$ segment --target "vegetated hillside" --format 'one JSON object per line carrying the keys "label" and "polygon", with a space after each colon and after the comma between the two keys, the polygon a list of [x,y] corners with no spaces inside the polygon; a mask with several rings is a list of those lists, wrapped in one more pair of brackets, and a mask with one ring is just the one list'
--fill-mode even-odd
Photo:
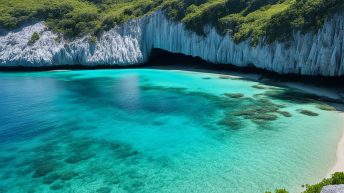
{"label": "vegetated hillside", "polygon": [[104,30],[110,29],[117,24],[125,22],[130,19],[137,18],[153,13],[158,10],[164,10],[166,14],[170,19],[183,22],[188,29],[194,31],[200,35],[204,35],[203,26],[208,25],[214,26],[220,34],[230,33],[233,37],[234,41],[239,42],[251,37],[252,44],[257,43],[261,37],[266,36],[269,41],[288,39],[295,28],[306,32],[318,29],[323,23],[326,18],[339,10],[344,8],[344,0],[48,0],[0,0],[0,27],[7,29],[13,29],[18,27],[24,23],[44,20],[48,26],[54,31],[63,35],[68,38],[90,34],[95,35]]}

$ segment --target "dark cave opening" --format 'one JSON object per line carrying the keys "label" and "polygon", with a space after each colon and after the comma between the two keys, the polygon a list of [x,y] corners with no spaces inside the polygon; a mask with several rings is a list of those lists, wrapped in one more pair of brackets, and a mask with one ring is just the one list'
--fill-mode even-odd
{"label": "dark cave opening", "polygon": [[173,53],[160,49],[153,49],[147,62],[140,64],[125,66],[106,65],[88,66],[80,64],[74,65],[38,66],[40,67],[24,66],[0,66],[0,71],[5,72],[35,71],[64,70],[81,70],[104,69],[122,69],[145,68],[167,68],[171,69],[175,68],[198,71],[206,70],[221,74],[230,73],[230,72],[247,73],[259,74],[261,79],[267,78],[277,82],[293,81],[311,83],[315,85],[333,87],[342,87],[342,83],[344,82],[344,76],[335,77],[315,76],[292,74],[282,74],[262,69],[257,68],[252,65],[245,67],[239,67],[228,64],[219,64],[207,62],[199,57],[188,56],[188,55],[177,53]]}
{"label": "dark cave opening", "polygon": [[314,76],[294,74],[282,74],[255,67],[253,64],[247,67],[238,67],[234,65],[228,64],[221,64],[211,63],[204,60],[199,57],[195,57],[177,53],[172,53],[164,50],[158,49],[153,49],[150,57],[146,65],[147,66],[181,66],[181,68],[186,67],[184,68],[191,67],[197,70],[210,70],[216,73],[226,73],[231,72],[248,73],[259,74],[261,79],[268,78],[280,82],[293,81],[310,83],[315,84],[321,86],[332,86],[336,87],[343,86],[344,76],[334,77],[320,76]]}

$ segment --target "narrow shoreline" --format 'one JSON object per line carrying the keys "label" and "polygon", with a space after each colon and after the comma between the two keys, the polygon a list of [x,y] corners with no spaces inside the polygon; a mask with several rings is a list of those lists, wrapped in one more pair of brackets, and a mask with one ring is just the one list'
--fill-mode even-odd
{"label": "narrow shoreline", "polygon": [[[343,129],[340,140],[339,141],[337,145],[336,157],[337,157],[335,164],[330,171],[327,176],[328,177],[330,177],[333,173],[338,172],[344,172],[344,129]],[[344,113],[342,112],[340,112],[341,115],[344,121]]]}

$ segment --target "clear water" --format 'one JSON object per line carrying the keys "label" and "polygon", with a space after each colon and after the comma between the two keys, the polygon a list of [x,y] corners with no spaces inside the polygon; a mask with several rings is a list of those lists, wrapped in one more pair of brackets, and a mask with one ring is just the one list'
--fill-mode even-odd
{"label": "clear water", "polygon": [[[269,191],[279,188],[286,188],[293,192],[300,191],[302,184],[313,183],[326,175],[335,161],[336,146],[340,135],[342,122],[337,112],[319,110],[317,102],[286,88],[264,85],[251,81],[235,78],[230,78],[211,74],[143,69],[129,70],[63,71],[27,73],[0,73],[0,192],[20,193],[47,192],[97,192],[101,193],[116,192],[206,192],[253,193]],[[300,113],[300,109],[306,109],[319,114],[319,116],[310,116]],[[245,96],[225,96],[226,93],[241,93]],[[284,116],[280,111],[290,112],[291,117]],[[261,109],[252,115],[252,109]]]}

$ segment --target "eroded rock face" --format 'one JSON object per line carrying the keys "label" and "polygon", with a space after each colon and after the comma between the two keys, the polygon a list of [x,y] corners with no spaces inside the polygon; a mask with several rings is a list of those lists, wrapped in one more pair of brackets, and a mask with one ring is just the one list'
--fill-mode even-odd
{"label": "eroded rock face", "polygon": [[329,186],[325,186],[322,190],[321,193],[344,193],[344,185],[333,185]]}
{"label": "eroded rock face", "polygon": [[[152,48],[158,48],[175,53],[182,53],[187,55],[196,56],[213,63],[232,64],[238,66],[244,66],[253,65],[260,68],[281,73],[290,73],[306,75],[316,75],[335,76],[344,75],[344,15],[336,15],[329,19],[317,33],[302,34],[295,31],[291,41],[286,43],[276,42],[271,44],[261,43],[252,48],[248,40],[235,45],[230,36],[220,36],[214,28],[207,27],[207,35],[203,37],[186,30],[183,24],[168,20],[162,12],[156,12],[155,14],[117,26],[101,35],[95,44],[87,37],[79,38],[71,42],[62,39],[57,41],[57,35],[47,29],[42,22],[0,35],[0,66],[15,66],[19,65],[30,66],[43,66],[77,64],[90,65],[128,65],[144,63],[148,58]],[[34,32],[39,32],[40,38],[34,45],[27,45]]]}

